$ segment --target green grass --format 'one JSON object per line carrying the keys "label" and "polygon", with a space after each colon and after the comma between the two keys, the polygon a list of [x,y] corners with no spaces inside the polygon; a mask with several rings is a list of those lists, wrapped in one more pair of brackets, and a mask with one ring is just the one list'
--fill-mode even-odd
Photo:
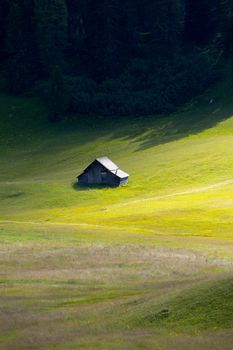
{"label": "green grass", "polygon": [[[175,349],[232,350],[233,321],[232,316],[233,200],[233,106],[231,90],[231,73],[228,68],[228,78],[172,115],[129,119],[123,118],[109,119],[97,117],[92,120],[80,118],[72,122],[66,120],[59,124],[48,124],[46,109],[37,98],[0,95],[0,259],[1,271],[0,282],[2,311],[1,316],[0,349],[44,349],[128,349]],[[75,186],[76,176],[97,156],[108,156],[130,175],[129,185],[119,188],[82,188]],[[207,102],[213,97],[216,101],[212,106]],[[168,308],[168,314],[160,312]]]}
{"label": "green grass", "polygon": [[233,322],[233,296],[232,298],[233,283],[232,278],[218,282],[199,286],[196,290],[192,290],[187,293],[184,293],[178,297],[169,301],[154,312],[151,310],[145,318],[145,321],[151,325],[159,327],[166,327],[170,329],[181,331],[187,330],[190,331],[198,331],[208,329],[218,330],[221,329],[232,328]]}
{"label": "green grass", "polygon": [[[219,225],[221,225],[221,234],[227,237],[231,236],[231,212],[233,204],[231,193],[233,183],[220,185],[224,181],[233,179],[233,166],[232,153],[233,139],[232,132],[233,126],[232,107],[228,96],[216,96],[223,91],[216,89],[188,106],[174,116],[163,118],[150,118],[146,121],[138,119],[132,122],[124,119],[107,122],[101,118],[89,123],[84,120],[72,123],[66,122],[59,125],[51,125],[46,122],[46,113],[39,103],[32,98],[17,99],[5,96],[1,96],[1,169],[0,180],[1,220],[83,223],[116,227],[171,234],[220,236]],[[81,189],[73,187],[76,177],[89,162],[101,155],[109,156],[131,175],[129,185],[119,189]],[[200,192],[153,200],[154,197],[174,194],[185,191],[192,191],[200,188]],[[208,106],[208,99],[214,92],[217,103],[212,106]],[[205,186],[209,186],[219,184],[216,188],[205,190]],[[145,202],[133,202],[146,198],[153,198]]]}

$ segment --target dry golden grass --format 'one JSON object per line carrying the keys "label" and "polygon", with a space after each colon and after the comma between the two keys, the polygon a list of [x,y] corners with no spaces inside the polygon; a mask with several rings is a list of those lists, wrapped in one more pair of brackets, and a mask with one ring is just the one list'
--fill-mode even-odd
{"label": "dry golden grass", "polygon": [[[10,242],[6,240],[1,246],[0,257],[1,274],[0,281],[1,298],[0,329],[1,338],[0,348],[4,350],[47,349],[126,349],[204,349],[217,349],[221,342],[223,350],[232,350],[230,341],[231,331],[207,331],[196,334],[186,332],[177,334],[171,329],[167,330],[152,328],[140,323],[148,311],[169,300],[190,290],[198,288],[207,282],[211,283],[231,276],[232,266],[229,260],[220,257],[210,256],[200,250],[157,246],[153,244],[128,243],[129,237],[123,235],[113,244],[103,241],[90,243],[91,231],[86,233],[88,241],[80,243],[78,228],[64,232],[60,227],[54,230],[38,228],[32,232],[29,227],[19,238]],[[15,236],[8,226],[8,235]],[[216,250],[217,245],[211,247]]]}

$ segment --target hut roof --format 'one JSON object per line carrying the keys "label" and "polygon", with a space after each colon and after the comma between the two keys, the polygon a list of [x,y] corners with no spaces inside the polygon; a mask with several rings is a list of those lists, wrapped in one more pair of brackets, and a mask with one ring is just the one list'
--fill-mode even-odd
{"label": "hut roof", "polygon": [[99,157],[101,158],[96,158],[96,162],[97,161],[103,165],[104,167],[110,171],[118,169],[119,167],[114,163],[107,157]]}
{"label": "hut roof", "polygon": [[124,178],[129,177],[129,174],[128,174],[120,169],[117,169],[115,173],[114,174],[118,177],[123,179]]}
{"label": "hut roof", "polygon": [[128,174],[120,169],[119,168],[116,164],[111,161],[108,157],[101,157],[96,159],[96,161],[97,161],[101,164],[108,170],[115,175],[120,178],[124,178],[129,177],[129,174]]}

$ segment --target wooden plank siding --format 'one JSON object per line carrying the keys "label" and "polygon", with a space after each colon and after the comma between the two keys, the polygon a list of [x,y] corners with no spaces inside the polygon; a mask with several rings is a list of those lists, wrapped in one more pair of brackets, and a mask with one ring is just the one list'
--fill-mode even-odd
{"label": "wooden plank siding", "polygon": [[128,174],[123,178],[117,175],[118,168],[115,170],[110,170],[108,169],[103,165],[97,159],[86,168],[83,173],[79,176],[78,175],[78,180],[80,184],[99,185],[104,185],[117,186],[125,184],[128,182]]}

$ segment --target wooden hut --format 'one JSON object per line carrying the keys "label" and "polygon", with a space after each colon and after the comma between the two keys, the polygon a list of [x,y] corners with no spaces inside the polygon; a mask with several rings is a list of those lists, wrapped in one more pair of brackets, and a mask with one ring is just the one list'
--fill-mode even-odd
{"label": "wooden hut", "polygon": [[92,184],[97,185],[102,185],[119,186],[127,183],[128,181],[129,175],[123,171],[107,157],[100,157],[102,158],[97,158],[84,170],[82,174],[77,177],[79,183],[88,185]]}

